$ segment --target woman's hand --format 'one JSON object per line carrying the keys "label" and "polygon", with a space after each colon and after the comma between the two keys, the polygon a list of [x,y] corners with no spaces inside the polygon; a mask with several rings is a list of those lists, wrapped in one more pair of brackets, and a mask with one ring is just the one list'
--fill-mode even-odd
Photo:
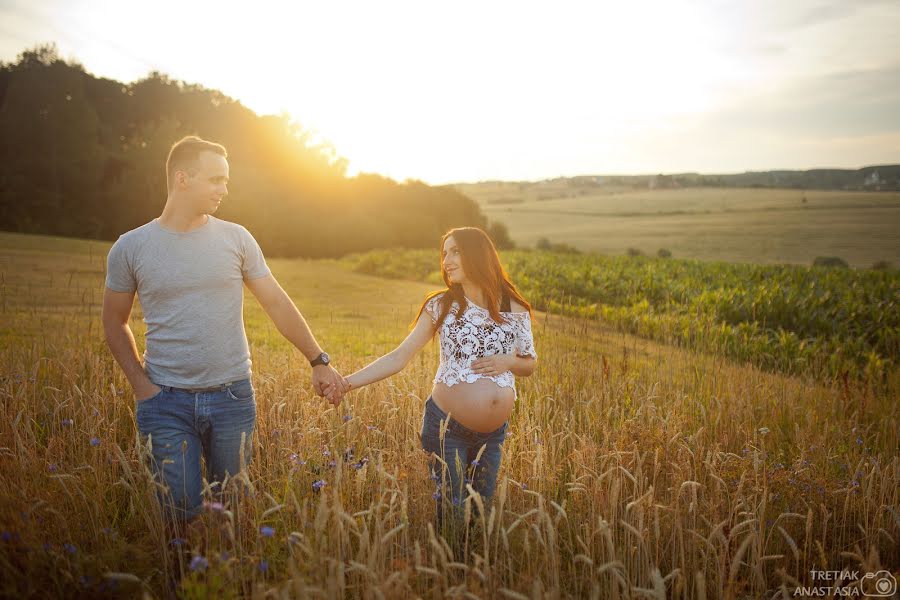
{"label": "woman's hand", "polygon": [[344,395],[346,395],[353,387],[348,377],[341,377],[340,381],[341,385],[340,389],[334,384],[326,382],[322,386],[323,395],[329,403],[335,406],[339,405]]}
{"label": "woman's hand", "polygon": [[511,369],[515,362],[516,356],[512,354],[495,354],[497,355],[486,356],[478,359],[472,362],[471,367],[474,373],[490,376],[497,376]]}

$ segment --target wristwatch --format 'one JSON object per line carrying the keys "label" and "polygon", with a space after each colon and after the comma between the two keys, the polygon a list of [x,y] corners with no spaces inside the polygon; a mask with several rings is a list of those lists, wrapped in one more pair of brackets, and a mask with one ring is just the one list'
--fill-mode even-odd
{"label": "wristwatch", "polygon": [[313,367],[320,365],[324,365],[326,366],[330,363],[330,359],[328,353],[323,352],[314,359],[310,361],[310,365]]}

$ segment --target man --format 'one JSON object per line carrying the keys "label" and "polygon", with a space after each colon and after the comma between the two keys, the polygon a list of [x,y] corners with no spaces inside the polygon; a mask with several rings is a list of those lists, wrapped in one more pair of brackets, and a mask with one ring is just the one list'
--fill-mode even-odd
{"label": "man", "polygon": [[[250,458],[250,441],[257,413],[251,378],[251,363],[242,314],[243,283],[250,289],[280,332],[310,360],[315,391],[337,405],[345,389],[342,377],[333,369],[299,311],[270,272],[257,242],[244,227],[212,217],[227,192],[229,169],[225,147],[190,135],[172,146],[166,164],[168,196],[160,217],[121,236],[109,252],[102,318],[107,343],[134,390],[138,428],[143,437],[150,437],[155,474],[161,478],[172,496],[164,503],[168,517],[182,524],[198,514],[202,501],[201,455],[206,459],[208,482],[220,482],[237,474]],[[135,293],[139,298],[147,326],[145,358],[142,365],[129,324]]]}

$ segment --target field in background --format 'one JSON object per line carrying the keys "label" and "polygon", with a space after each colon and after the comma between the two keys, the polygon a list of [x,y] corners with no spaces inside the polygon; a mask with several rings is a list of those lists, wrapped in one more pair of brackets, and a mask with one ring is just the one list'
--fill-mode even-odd
{"label": "field in background", "polygon": [[734,262],[811,264],[816,256],[839,256],[855,267],[870,267],[878,261],[887,261],[900,268],[900,192],[859,192],[716,188],[697,188],[636,191],[625,187],[574,186],[566,182],[551,181],[535,183],[493,183],[463,184],[455,186],[478,202],[489,219],[506,224],[515,243],[532,248],[541,237],[556,243],[565,243],[583,250],[618,255],[633,247],[653,256],[663,247],[677,257]]}
{"label": "field in background", "polygon": [[[691,353],[620,334],[595,321],[539,314],[534,327],[540,367],[532,378],[521,379],[492,516],[466,556],[456,555],[429,530],[434,501],[416,436],[437,359],[433,344],[399,376],[352,394],[339,409],[329,408],[310,392],[308,368],[249,297],[245,311],[258,395],[258,424],[248,499],[205,514],[203,533],[184,542],[165,537],[140,458],[129,388],[102,342],[98,316],[103,283],[104,245],[0,234],[0,588],[1,597],[65,597],[164,592],[167,566],[187,547],[181,591],[186,597],[283,594],[329,598],[432,597],[758,598],[812,584],[810,570],[900,568],[900,410],[895,397],[848,383],[832,387],[734,365],[716,356]],[[349,273],[334,262],[271,260],[273,271],[300,307],[340,369],[349,372],[398,343],[429,285]],[[139,335],[144,330],[137,310],[132,324]]]}

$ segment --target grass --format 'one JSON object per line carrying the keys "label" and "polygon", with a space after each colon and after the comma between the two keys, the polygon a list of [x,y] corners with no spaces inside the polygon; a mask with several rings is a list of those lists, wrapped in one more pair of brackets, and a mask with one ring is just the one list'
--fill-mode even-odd
{"label": "grass", "polygon": [[[135,432],[133,397],[103,342],[98,320],[105,256],[76,250],[55,239],[28,238],[26,248],[0,234],[0,316],[0,597],[162,596],[172,569],[185,571],[177,590],[184,597],[442,597],[753,598],[792,593],[797,585],[812,585],[810,570],[899,568],[900,564],[900,467],[897,390],[882,394],[848,384],[831,387],[735,365],[717,356],[691,353],[617,333],[598,322],[540,314],[534,326],[540,366],[533,377],[521,380],[493,511],[465,557],[454,553],[430,528],[434,506],[417,432],[438,356],[432,344],[401,375],[354,393],[336,410],[312,394],[306,363],[275,330],[251,296],[245,306],[258,398],[258,419],[247,497],[207,511],[180,564],[177,543],[165,537]],[[352,371],[399,341],[429,285],[353,274],[333,262],[272,260],[270,264],[342,371]],[[132,324],[139,335],[144,330],[137,311]]]}
{"label": "grass", "polygon": [[618,255],[633,247],[653,256],[661,248],[669,249],[675,257],[734,262],[811,264],[817,256],[840,256],[852,266],[868,268],[881,259],[900,267],[900,247],[896,242],[896,232],[900,227],[900,193],[708,188],[666,190],[641,190],[574,187],[550,181],[531,184],[499,183],[468,184],[456,186],[479,203],[488,218],[506,224],[515,243],[532,248],[541,237],[553,242],[569,244],[582,250]]}

